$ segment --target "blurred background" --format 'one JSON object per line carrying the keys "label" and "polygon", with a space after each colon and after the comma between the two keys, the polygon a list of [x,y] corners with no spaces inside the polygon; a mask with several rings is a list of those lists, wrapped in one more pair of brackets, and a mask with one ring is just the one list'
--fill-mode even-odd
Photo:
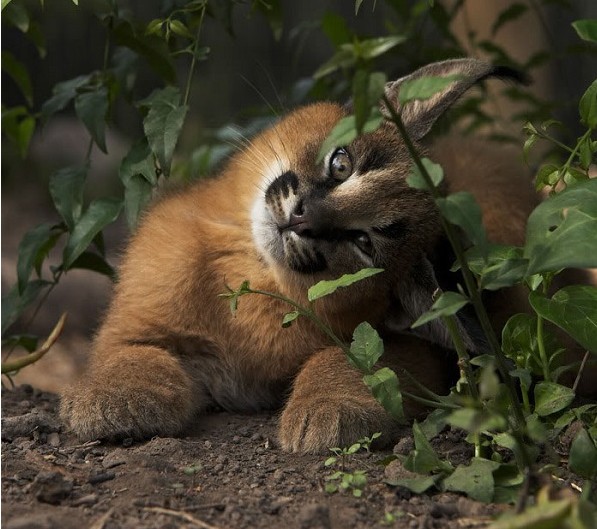
{"label": "blurred background", "polygon": [[[170,180],[186,181],[211,175],[238,142],[239,134],[249,136],[287,110],[310,101],[325,98],[344,100],[350,97],[352,77],[357,64],[341,58],[347,46],[404,36],[404,40],[369,58],[367,68],[385,72],[389,79],[397,78],[430,61],[469,55],[519,67],[532,76],[531,87],[495,86],[454,114],[454,120],[466,117],[464,129],[523,146],[522,125],[529,120],[537,124],[551,117],[562,121],[563,141],[578,135],[578,100],[597,72],[596,54],[580,41],[570,23],[581,18],[597,18],[597,3],[593,0],[550,1],[468,0],[423,1],[275,0],[187,2],[171,0],[88,1],[54,0],[42,4],[37,0],[13,0],[2,10],[2,277],[3,315],[7,313],[5,302],[17,280],[18,247],[26,233],[42,223],[60,223],[48,186],[52,175],[62,168],[90,162],[84,189],[85,204],[98,197],[122,196],[124,188],[118,172],[123,158],[143,133],[143,110],[137,103],[168,83],[186,90],[191,56],[180,52],[191,39],[179,28],[165,36],[165,24],[153,36],[149,30],[153,20],[181,20],[193,38],[200,25],[199,45],[203,48],[190,83],[188,109],[174,155]],[[57,392],[83,365],[90,340],[109,299],[112,282],[106,275],[74,268],[63,274],[43,304],[41,294],[6,330],[5,336],[47,336],[62,313],[68,311],[68,322],[60,340],[46,357],[18,373],[13,380]],[[59,83],[102,70],[107,51],[110,66],[122,73],[120,93],[110,101],[105,154],[95,144],[88,155],[90,133],[71,103],[45,119],[43,103],[51,99]],[[123,215],[103,230],[106,261],[115,268],[129,232]],[[152,52],[140,46],[160,41],[176,75],[170,80],[151,63]],[[60,266],[63,243],[57,243],[40,269],[45,276],[54,274],[48,266]],[[31,117],[36,126],[27,144],[10,132]],[[132,34],[105,42],[120,19],[131,22]],[[176,12],[189,6],[206,6],[203,18]],[[3,360],[9,351],[13,358],[27,351],[3,343]],[[24,68],[30,81],[25,80],[15,61]]]}

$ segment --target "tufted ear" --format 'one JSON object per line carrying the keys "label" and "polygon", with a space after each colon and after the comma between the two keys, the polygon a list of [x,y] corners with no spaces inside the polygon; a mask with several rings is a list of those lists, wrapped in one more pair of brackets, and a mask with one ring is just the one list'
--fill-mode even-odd
{"label": "tufted ear", "polygon": [[[419,69],[407,76],[386,84],[385,93],[389,100],[394,103],[396,109],[400,114],[408,132],[413,140],[419,140],[427,134],[436,120],[473,85],[487,78],[493,77],[509,79],[524,83],[528,82],[526,76],[520,72],[509,67],[497,66],[473,58],[463,58],[433,63]],[[405,82],[430,76],[437,77],[449,77],[454,76],[455,80],[426,100],[414,100],[401,105],[399,97],[400,90]]]}
{"label": "tufted ear", "polygon": [[[397,303],[395,309],[390,311],[386,319],[385,324],[388,329],[395,332],[410,332],[424,339],[449,349],[455,349],[449,332],[442,319],[438,318],[414,329],[409,328],[422,314],[430,309],[437,292],[440,288],[431,262],[425,257],[413,269],[409,277],[400,282],[395,289],[394,295]],[[460,311],[457,315],[457,323],[459,332],[465,346],[469,351],[479,353],[486,350],[485,338],[475,318],[467,315],[465,311]]]}

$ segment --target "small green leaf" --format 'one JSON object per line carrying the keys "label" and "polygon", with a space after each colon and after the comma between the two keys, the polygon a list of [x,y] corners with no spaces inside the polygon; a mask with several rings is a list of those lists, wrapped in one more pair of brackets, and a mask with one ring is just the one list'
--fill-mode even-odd
{"label": "small green leaf", "polygon": [[364,383],[368,386],[376,400],[381,403],[385,410],[394,418],[400,422],[404,422],[405,418],[402,395],[400,391],[399,381],[396,375],[391,369],[384,367],[372,374],[363,376]]}
{"label": "small green leaf", "polygon": [[592,82],[592,83],[582,96],[579,103],[579,111],[582,122],[591,129],[597,128],[597,80]]}
{"label": "small green leaf", "polygon": [[501,11],[497,18],[493,24],[491,30],[493,37],[500,28],[504,25],[509,22],[517,19],[529,9],[526,5],[516,2],[508,6],[505,10]]}
{"label": "small green leaf", "polygon": [[289,327],[300,315],[301,314],[297,311],[293,311],[284,315],[284,317],[282,323],[282,327],[285,328]]}
{"label": "small green leaf", "polygon": [[[422,157],[421,161],[432,181],[433,187],[437,188],[443,180],[444,176],[443,168],[439,164],[435,163],[428,158]],[[416,164],[411,165],[411,171],[407,177],[406,181],[409,186],[413,188],[427,190],[429,189],[427,183]]]}
{"label": "small green leaf", "polygon": [[174,19],[169,21],[169,27],[171,31],[175,34],[185,38],[193,39],[194,37],[192,33],[188,29],[185,24],[178,20]]}
{"label": "small green leaf", "polygon": [[427,474],[431,472],[438,471],[449,473],[453,471],[452,465],[447,461],[441,461],[420,428],[419,424],[415,421],[412,427],[415,445],[415,448],[405,460],[403,464],[405,468],[414,472]]}
{"label": "small green leaf", "polygon": [[468,299],[456,292],[443,292],[440,296],[434,303],[429,311],[424,313],[413,323],[411,327],[414,328],[418,327],[441,316],[448,316],[456,314],[458,311],[468,303]]}
{"label": "small green leaf", "polygon": [[597,233],[597,178],[576,184],[542,202],[530,215],[527,225],[524,255],[529,261],[528,276],[541,272],[555,271],[569,267],[597,267],[597,253],[595,249],[595,233]]}
{"label": "small green leaf", "polygon": [[188,107],[180,104],[180,91],[175,87],[170,86],[163,89],[154,91],[149,97],[139,103],[139,105],[150,108],[143,122],[144,130],[152,151],[156,156],[165,175],[169,176],[172,157],[182,128]]}
{"label": "small green leaf", "polygon": [[317,80],[341,68],[346,68],[355,64],[356,60],[356,56],[354,50],[354,46],[351,44],[342,44],[337,52],[327,61],[316,70],[313,75],[313,79]]}
{"label": "small green leaf", "polygon": [[69,269],[81,269],[90,270],[106,276],[114,282],[116,278],[116,273],[113,267],[101,256],[92,252],[85,251],[70,265]]}
{"label": "small green leaf", "polygon": [[378,103],[384,91],[386,83],[386,77],[383,73],[377,72],[370,74],[366,70],[360,69],[355,74],[353,80],[353,105],[355,120],[355,125],[358,134],[362,133],[363,128],[370,117],[373,109],[377,109]]}
{"label": "small green leaf", "polygon": [[446,478],[443,482],[446,490],[459,492],[463,492],[476,501],[480,501],[488,503],[492,501],[494,492],[494,483],[493,472],[499,468],[500,464],[496,462],[478,457],[473,457],[469,466],[459,465],[451,475]]}
{"label": "small green leaf", "polygon": [[563,329],[585,348],[594,353],[597,353],[597,287],[586,285],[573,285],[561,289],[552,296],[551,300],[535,292],[530,292],[529,299],[535,311],[540,315]]}
{"label": "small green leaf", "polygon": [[472,243],[478,247],[482,252],[487,246],[487,242],[486,235],[482,220],[482,212],[480,207],[471,193],[465,192],[458,192],[436,200],[443,216],[451,223],[462,228]]}
{"label": "small green leaf", "polygon": [[50,177],[49,189],[55,206],[71,233],[76,223],[81,215],[83,200],[83,191],[85,180],[87,176],[88,166],[81,167],[68,167],[59,170]]}
{"label": "small green leaf", "polygon": [[430,476],[421,475],[413,478],[401,478],[389,480],[385,482],[392,486],[397,486],[406,488],[416,494],[421,494],[434,486],[436,482],[440,479],[440,475]]}
{"label": "small green leaf", "polygon": [[332,456],[325,460],[324,465],[325,466],[330,466],[335,464],[337,460],[337,457],[333,456]]}
{"label": "small green leaf", "polygon": [[32,86],[29,74],[25,66],[20,62],[8,51],[1,51],[1,60],[2,70],[6,72],[13,80],[19,88],[30,107],[33,105],[32,94]]}
{"label": "small green leaf", "polygon": [[569,455],[569,465],[571,470],[582,477],[593,480],[597,477],[597,447],[594,440],[590,436],[586,429],[582,428],[576,436],[571,445]]}
{"label": "small green leaf", "polygon": [[22,293],[20,293],[17,284],[12,288],[7,295],[2,298],[1,315],[1,332],[3,336],[7,329],[17,320],[27,307],[29,307],[38,297],[41,292],[53,283],[43,280],[34,280],[28,282]]}
{"label": "small green leaf", "polygon": [[338,47],[344,43],[352,41],[352,33],[348,27],[345,18],[333,12],[327,11],[323,16],[321,20],[321,28],[323,32],[332,43],[334,46]]}
{"label": "small green leaf", "polygon": [[573,22],[572,25],[581,39],[591,42],[597,43],[597,19],[585,19]]}
{"label": "small green leaf", "polygon": [[46,120],[55,113],[63,109],[76,97],[78,90],[87,84],[90,80],[90,76],[80,76],[73,79],[61,82],[55,85],[52,91],[53,96],[43,104],[41,111],[42,119]]}
{"label": "small green leaf", "polygon": [[41,261],[54,245],[59,235],[52,224],[47,223],[38,226],[26,233],[19,244],[17,269],[18,281],[18,290],[21,295],[24,291],[30,276],[37,262]]}
{"label": "small green leaf", "polygon": [[360,42],[355,45],[357,55],[365,60],[369,60],[384,54],[391,49],[407,40],[406,35],[394,35],[390,36],[380,37],[365,40]]}
{"label": "small green leaf", "polygon": [[363,280],[367,278],[383,272],[383,269],[373,268],[365,268],[353,274],[343,274],[340,278],[333,280],[323,280],[310,287],[308,291],[308,298],[310,302],[333,293],[340,287],[347,287],[355,283]]}
{"label": "small green leaf", "polygon": [[108,198],[93,201],[77,222],[69,238],[64,250],[63,257],[63,264],[65,269],[69,269],[75,261],[89,246],[98,233],[107,225],[115,221],[119,214],[122,207],[122,201],[118,199]]}
{"label": "small green leaf", "polygon": [[351,344],[349,358],[352,364],[360,370],[366,373],[370,373],[373,367],[382,355],[384,350],[383,343],[376,330],[368,322],[363,322],[355,328],[353,335],[353,340]]}
{"label": "small green leaf", "polygon": [[109,105],[107,88],[102,86],[94,90],[80,93],[76,96],[74,105],[77,116],[81,119],[94,141],[103,152],[107,154],[107,149],[105,141],[105,127]]}
{"label": "small green leaf", "polygon": [[575,393],[571,388],[551,382],[540,382],[535,387],[534,393],[535,397],[535,412],[538,416],[543,417],[562,410],[571,404],[575,397]]}
{"label": "small green leaf", "polygon": [[444,90],[453,83],[463,78],[459,75],[449,75],[447,76],[426,76],[414,79],[406,80],[400,85],[399,96],[399,103],[403,105],[411,101],[421,100],[425,100],[429,99],[438,93]]}
{"label": "small green leaf", "polygon": [[30,26],[30,19],[29,14],[26,8],[23,4],[18,2],[12,3],[9,1],[2,0],[2,16],[3,22],[7,21],[18,29],[23,33],[27,32]]}

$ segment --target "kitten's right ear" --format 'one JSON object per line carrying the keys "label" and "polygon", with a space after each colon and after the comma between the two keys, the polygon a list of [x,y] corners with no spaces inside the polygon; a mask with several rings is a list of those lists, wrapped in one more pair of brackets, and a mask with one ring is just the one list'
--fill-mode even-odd
{"label": "kitten's right ear", "polygon": [[[411,138],[418,141],[427,134],[435,121],[473,85],[487,78],[493,77],[509,79],[526,84],[529,80],[519,71],[506,67],[498,66],[472,58],[464,58],[444,61],[430,64],[419,69],[410,75],[386,84],[385,93],[388,99],[394,104],[394,108],[398,111]],[[438,92],[428,99],[411,101],[402,106],[399,101],[399,92],[404,82],[428,76],[456,76],[455,80],[442,90]]]}

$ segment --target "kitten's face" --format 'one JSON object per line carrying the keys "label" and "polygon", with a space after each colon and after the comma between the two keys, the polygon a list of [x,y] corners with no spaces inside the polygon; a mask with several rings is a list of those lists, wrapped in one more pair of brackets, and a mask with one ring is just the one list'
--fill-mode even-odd
{"label": "kitten's face", "polygon": [[252,212],[253,237],[264,258],[276,268],[297,274],[336,277],[345,273],[353,273],[365,267],[381,267],[394,275],[407,271],[430,246],[438,233],[438,216],[433,202],[427,193],[409,188],[405,181],[411,163],[395,129],[389,124],[383,125],[378,131],[361,137],[349,144],[332,150],[318,163],[317,158],[322,142],[344,113],[340,106],[328,104],[320,104],[299,109],[257,140],[256,146],[260,153],[260,160],[269,159]]}

